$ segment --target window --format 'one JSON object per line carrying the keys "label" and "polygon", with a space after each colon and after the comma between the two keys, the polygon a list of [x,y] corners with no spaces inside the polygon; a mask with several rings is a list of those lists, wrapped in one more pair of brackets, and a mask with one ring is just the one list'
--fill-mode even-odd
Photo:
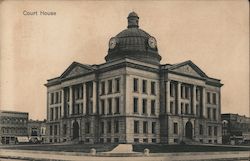
{"label": "window", "polygon": [[217,127],[215,125],[214,130],[214,136],[217,136]]}
{"label": "window", "polygon": [[189,87],[187,86],[185,86],[185,98],[187,98],[188,100],[189,96]]}
{"label": "window", "polygon": [[134,142],[137,143],[139,143],[139,138],[134,138]]}
{"label": "window", "polygon": [[155,82],[151,82],[151,94],[154,95],[156,94],[155,89]]}
{"label": "window", "polygon": [[148,124],[145,120],[143,123],[143,133],[148,133]]}
{"label": "window", "polygon": [[80,112],[80,104],[76,104],[76,114],[79,114]]}
{"label": "window", "polygon": [[66,99],[68,103],[69,101],[69,88],[66,88],[65,91]]}
{"label": "window", "polygon": [[104,122],[101,122],[101,134],[104,134],[104,130],[105,126],[104,128]]}
{"label": "window", "polygon": [[54,125],[54,135],[57,135],[57,125]]}
{"label": "window", "polygon": [[200,93],[199,89],[196,89],[196,101],[200,100],[199,99]]}
{"label": "window", "polygon": [[189,114],[189,104],[185,104],[185,114]]}
{"label": "window", "polygon": [[120,92],[120,79],[118,78],[115,79],[116,85],[116,92]]}
{"label": "window", "polygon": [[111,138],[107,138],[107,143],[111,143]]}
{"label": "window", "polygon": [[101,82],[101,95],[104,95],[105,93],[105,81]]}
{"label": "window", "polygon": [[174,125],[174,134],[178,134],[178,123],[175,122]]}
{"label": "window", "polygon": [[114,129],[115,133],[119,133],[119,121],[115,121],[115,131]]}
{"label": "window", "polygon": [[63,126],[63,135],[66,135],[67,133],[67,125],[65,123]]}
{"label": "window", "polygon": [[154,137],[152,140],[152,143],[156,143],[156,139]]}
{"label": "window", "polygon": [[109,98],[108,101],[108,110],[109,108],[108,113],[108,114],[112,114],[112,98]]}
{"label": "window", "polygon": [[143,114],[147,114],[147,99],[143,99],[142,102],[142,112]]}
{"label": "window", "polygon": [[134,84],[134,92],[138,92],[138,79],[137,78],[133,78],[135,79],[132,81],[134,81],[133,86]]}
{"label": "window", "polygon": [[172,100],[170,103],[170,113],[173,114],[174,102]]}
{"label": "window", "polygon": [[143,80],[142,83],[142,91],[143,93],[147,93],[147,80]]}
{"label": "window", "polygon": [[175,106],[175,115],[177,115],[179,111],[178,112],[178,108],[179,107]]}
{"label": "window", "polygon": [[209,106],[207,109],[207,115],[208,119],[211,119],[210,110]]}
{"label": "window", "polygon": [[107,124],[108,128],[107,126],[107,133],[111,133],[111,121],[108,121]]}
{"label": "window", "polygon": [[101,114],[104,115],[105,113],[105,100],[101,100]]}
{"label": "window", "polygon": [[156,133],[156,122],[152,122],[152,126],[151,133],[154,134]]}
{"label": "window", "polygon": [[148,143],[148,139],[146,138],[144,138],[143,141],[144,143]]}
{"label": "window", "polygon": [[174,85],[171,81],[170,83],[170,96],[173,97],[174,97]]}
{"label": "window", "polygon": [[184,112],[184,107],[182,106],[184,106],[182,102],[181,104],[181,114],[185,113]]}
{"label": "window", "polygon": [[55,107],[55,120],[58,120],[58,107]]}
{"label": "window", "polygon": [[134,97],[134,113],[138,113],[138,98]]}
{"label": "window", "polygon": [[213,120],[217,120],[216,117],[216,109],[213,109]]}
{"label": "window", "polygon": [[207,103],[211,104],[210,103],[210,92],[207,92]]}
{"label": "window", "polygon": [[53,119],[54,115],[54,109],[52,107],[50,110],[50,120],[52,121],[54,118]]}
{"label": "window", "polygon": [[202,135],[203,135],[203,127],[200,123],[199,128],[199,134]]}
{"label": "window", "polygon": [[208,135],[211,136],[212,134],[212,127],[210,126],[208,126]]}
{"label": "window", "polygon": [[61,104],[62,100],[62,91],[60,91],[59,96],[59,101]]}
{"label": "window", "polygon": [[50,135],[53,135],[53,126],[51,124],[49,129],[50,131]]}
{"label": "window", "polygon": [[86,113],[88,114],[93,113],[93,101],[92,100],[89,102],[90,104],[88,108],[85,109],[87,109]]}
{"label": "window", "polygon": [[85,133],[88,134],[90,133],[90,122],[86,122],[85,125]]}
{"label": "window", "polygon": [[116,109],[115,113],[118,114],[120,113],[120,100],[118,96],[116,99],[115,97]]}
{"label": "window", "polygon": [[117,143],[119,142],[119,138],[114,138],[114,142]]}
{"label": "window", "polygon": [[50,104],[53,104],[54,102],[54,93],[51,93],[51,100]]}
{"label": "window", "polygon": [[80,91],[79,92],[81,93],[79,94],[81,99],[83,98],[83,86],[81,85],[79,89]]}
{"label": "window", "polygon": [[108,80],[108,93],[112,93],[112,80]]}
{"label": "window", "polygon": [[217,100],[216,99],[216,93],[213,93],[213,104],[216,104]]}
{"label": "window", "polygon": [[57,92],[56,91],[55,96],[56,96],[55,103],[58,103],[59,101],[59,93]]}
{"label": "window", "polygon": [[181,98],[184,98],[184,88],[185,88],[182,84],[181,86]]}
{"label": "window", "polygon": [[154,115],[155,115],[155,100],[151,100],[151,114]]}
{"label": "window", "polygon": [[134,121],[134,133],[139,133],[139,121]]}

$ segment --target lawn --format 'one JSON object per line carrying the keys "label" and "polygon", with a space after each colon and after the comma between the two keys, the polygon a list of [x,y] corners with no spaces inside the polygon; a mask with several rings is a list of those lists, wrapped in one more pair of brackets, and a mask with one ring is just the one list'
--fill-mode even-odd
{"label": "lawn", "polygon": [[74,152],[82,152],[86,153],[90,152],[91,147],[92,148],[95,148],[97,152],[103,152],[110,151],[116,147],[118,145],[116,144],[69,144],[54,144],[56,145],[50,144],[37,144],[33,145],[28,144],[30,145],[22,145],[4,146],[0,146],[0,149],[11,149],[28,150],[34,150],[49,151]]}
{"label": "lawn", "polygon": [[[133,147],[133,151],[138,152],[143,152],[145,148],[149,149],[151,154],[152,153],[167,153],[186,152],[216,152],[237,151],[250,151],[250,147],[237,147],[221,146],[199,145],[177,145],[155,144],[134,144]],[[0,146],[0,149],[9,149],[30,150],[34,150],[49,151],[74,152],[78,152],[89,153],[91,148],[95,148],[97,152],[105,152],[110,151],[115,148],[118,144],[69,144],[71,145],[65,144],[36,144],[31,145],[33,144],[29,145],[19,145],[3,146],[5,145]]]}
{"label": "lawn", "polygon": [[133,151],[138,152],[143,152],[145,148],[149,149],[150,151],[150,153],[165,153],[182,152],[210,152],[235,151],[250,151],[250,147],[238,147],[220,146],[201,145],[174,145],[156,144],[137,144],[133,145]]}

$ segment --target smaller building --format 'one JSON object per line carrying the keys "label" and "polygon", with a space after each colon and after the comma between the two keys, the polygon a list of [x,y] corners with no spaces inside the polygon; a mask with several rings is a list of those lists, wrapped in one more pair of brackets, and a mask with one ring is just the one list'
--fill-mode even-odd
{"label": "smaller building", "polygon": [[46,120],[41,121],[37,120],[29,120],[28,123],[28,134],[30,141],[34,142],[32,143],[44,142],[45,140],[46,123]]}
{"label": "smaller building", "polygon": [[221,115],[222,125],[222,140],[224,144],[235,144],[250,143],[250,118],[245,116],[238,115],[238,114],[227,113]]}
{"label": "smaller building", "polygon": [[28,136],[27,126],[28,122],[28,113],[26,112],[8,111],[0,111],[0,134],[1,144],[15,144],[17,140],[18,137],[21,137]]}

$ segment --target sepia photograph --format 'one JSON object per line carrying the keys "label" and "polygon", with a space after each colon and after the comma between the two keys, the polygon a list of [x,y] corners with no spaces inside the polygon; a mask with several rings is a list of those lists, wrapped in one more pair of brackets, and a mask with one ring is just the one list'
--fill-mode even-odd
{"label": "sepia photograph", "polygon": [[243,0],[140,0],[25,0],[0,0],[0,161],[16,161],[20,160],[33,161],[47,160],[54,161],[128,161],[132,160],[145,161],[250,161],[249,51],[249,0]]}

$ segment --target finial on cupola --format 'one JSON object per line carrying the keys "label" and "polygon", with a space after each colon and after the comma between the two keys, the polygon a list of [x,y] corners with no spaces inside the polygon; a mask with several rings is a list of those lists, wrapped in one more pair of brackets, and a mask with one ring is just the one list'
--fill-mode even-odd
{"label": "finial on cupola", "polygon": [[128,28],[138,28],[139,27],[138,23],[139,25],[139,18],[137,14],[133,11],[134,12],[129,13],[128,18],[127,16],[128,22]]}

